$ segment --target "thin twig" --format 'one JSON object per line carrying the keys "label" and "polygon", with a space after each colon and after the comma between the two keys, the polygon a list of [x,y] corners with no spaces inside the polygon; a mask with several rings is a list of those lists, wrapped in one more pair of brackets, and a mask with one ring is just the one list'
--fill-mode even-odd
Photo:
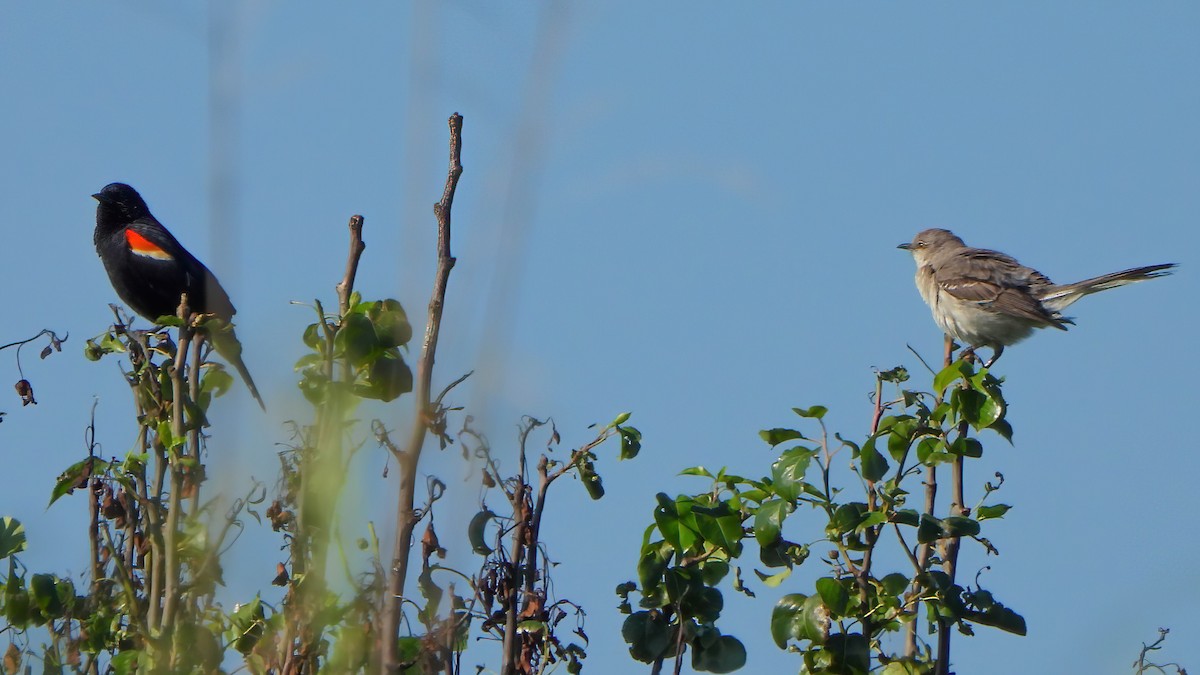
{"label": "thin twig", "polygon": [[[165,559],[165,582],[163,586],[163,609],[159,629],[169,635],[174,626],[179,598],[180,569],[176,541],[179,532],[184,477],[177,450],[168,446],[164,448],[168,457],[170,477],[170,491],[164,536]],[[184,403],[186,396],[184,388],[184,374],[188,365],[187,360],[192,339],[189,302],[185,292],[181,297],[177,315],[183,322],[179,329],[174,365],[171,373],[172,387],[171,431],[173,444],[184,437]]]}
{"label": "thin twig", "polygon": [[420,452],[428,431],[430,416],[430,390],[447,284],[455,259],[451,254],[451,212],[457,184],[463,170],[461,160],[463,117],[456,113],[449,118],[449,167],[442,198],[434,207],[438,228],[437,269],[429,306],[421,357],[417,364],[416,379],[416,415],[407,449],[400,457],[401,484],[398,497],[396,531],[390,572],[384,604],[381,638],[381,665],[385,672],[396,672],[399,666],[397,657],[399,622],[409,563],[409,552],[417,519],[413,509],[416,474]]}
{"label": "thin twig", "polygon": [[[939,615],[938,620],[938,654],[935,666],[935,675],[946,675],[950,674],[951,621]],[[960,454],[956,454],[953,461],[951,473],[952,501],[948,510],[950,515],[960,515],[964,503],[962,482],[964,457]],[[956,574],[958,552],[961,538],[955,536],[947,539],[943,549],[943,569],[949,577],[952,592]],[[943,368],[948,368],[953,362],[955,344],[951,335],[945,334]],[[958,428],[959,438],[966,436],[968,425],[966,421],[961,421]]]}
{"label": "thin twig", "polygon": [[337,284],[336,288],[339,300],[340,315],[345,316],[349,309],[349,300],[352,293],[360,259],[366,246],[362,238],[362,233],[364,218],[360,215],[353,215],[350,219],[348,225],[350,233],[350,245],[345,276],[342,281]]}

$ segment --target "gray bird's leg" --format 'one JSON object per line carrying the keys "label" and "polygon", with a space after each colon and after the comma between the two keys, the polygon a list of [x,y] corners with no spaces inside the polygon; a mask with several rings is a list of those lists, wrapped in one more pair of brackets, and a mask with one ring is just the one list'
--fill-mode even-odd
{"label": "gray bird's leg", "polygon": [[993,356],[984,364],[984,368],[990,369],[993,364],[999,359],[1004,350],[1004,345],[999,345],[994,348]]}

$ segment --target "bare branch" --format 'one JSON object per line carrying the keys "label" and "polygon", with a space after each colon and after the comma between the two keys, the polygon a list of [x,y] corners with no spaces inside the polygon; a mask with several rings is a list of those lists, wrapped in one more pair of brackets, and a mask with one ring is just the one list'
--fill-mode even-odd
{"label": "bare branch", "polygon": [[336,285],[339,301],[340,315],[345,316],[349,309],[349,299],[353,291],[358,265],[366,245],[362,238],[362,232],[364,221],[363,216],[355,215],[350,218],[348,225],[350,233],[350,245],[346,271],[343,280]]}
{"label": "bare branch", "polygon": [[434,285],[429,305],[421,356],[416,369],[416,414],[407,448],[400,456],[401,483],[396,514],[396,533],[386,595],[383,599],[383,625],[380,638],[382,670],[389,673],[398,672],[397,641],[404,589],[408,572],[410,550],[417,517],[413,509],[416,473],[421,449],[429,429],[431,383],[448,279],[456,260],[451,254],[451,211],[458,181],[463,169],[461,163],[461,146],[462,116],[455,112],[449,119],[449,167],[442,198],[433,208],[438,226],[437,267]]}

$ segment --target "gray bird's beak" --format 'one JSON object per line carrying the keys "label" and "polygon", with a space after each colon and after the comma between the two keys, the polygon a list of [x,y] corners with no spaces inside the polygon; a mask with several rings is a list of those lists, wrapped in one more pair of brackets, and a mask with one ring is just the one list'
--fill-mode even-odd
{"label": "gray bird's beak", "polygon": [[904,243],[897,246],[898,249],[909,250],[911,249],[911,244],[909,243]]}

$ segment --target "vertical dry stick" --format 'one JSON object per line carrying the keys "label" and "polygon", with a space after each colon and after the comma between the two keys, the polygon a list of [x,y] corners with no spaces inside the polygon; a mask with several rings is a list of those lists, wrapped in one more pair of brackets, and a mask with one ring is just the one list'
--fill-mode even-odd
{"label": "vertical dry stick", "polygon": [[164,533],[165,581],[163,588],[163,609],[160,629],[169,633],[173,626],[178,603],[178,589],[180,566],[177,553],[176,541],[180,520],[182,481],[183,474],[178,459],[178,451],[172,447],[177,440],[184,437],[184,378],[192,335],[187,293],[181,295],[178,314],[184,323],[179,327],[174,366],[171,373],[172,389],[172,444],[163,444],[168,460],[170,479],[170,496]]}
{"label": "vertical dry stick", "polygon": [[[200,462],[200,424],[194,420],[188,431],[188,440],[189,454],[195,463],[190,471],[191,503],[191,512],[198,513],[201,505],[200,492],[202,472]],[[202,349],[204,336],[200,334],[194,334],[193,340],[188,379],[188,402],[193,405],[199,396],[202,360]]]}
{"label": "vertical dry stick", "polygon": [[[938,617],[938,651],[934,675],[948,675],[950,671],[951,622],[943,617]],[[963,508],[963,455],[955,455],[952,466],[952,490],[951,503],[948,510],[948,515],[961,515]],[[943,549],[943,569],[949,577],[952,586],[955,579],[959,540],[958,536],[948,539]],[[944,367],[949,367],[953,361],[953,341],[950,335],[946,335],[946,348],[944,362]],[[967,421],[961,421],[958,427],[958,438],[966,437],[967,429]]]}
{"label": "vertical dry stick", "polygon": [[350,232],[350,246],[346,270],[343,280],[335,287],[338,292],[340,316],[345,316],[349,311],[349,300],[353,291],[358,265],[365,248],[365,243],[362,237],[364,221],[363,216],[355,215],[350,218],[348,225]]}
{"label": "vertical dry stick", "polygon": [[[284,673],[315,671],[322,633],[315,619],[325,592],[328,549],[332,533],[332,517],[344,483],[338,476],[343,461],[342,437],[347,410],[343,397],[330,397],[316,412],[316,439],[301,451],[299,460],[300,494],[297,512],[296,535],[291,544],[293,578],[306,578],[302,592],[297,592],[289,609],[283,643],[286,647],[283,668]],[[336,286],[339,323],[336,327],[327,320],[323,306],[317,300],[316,307],[323,328],[324,350],[323,373],[332,382],[337,370],[334,345],[336,335],[348,317],[358,266],[366,246],[362,238],[364,218],[357,214],[350,217],[348,224],[350,240],[345,274]],[[356,377],[355,369],[347,362],[341,362],[340,377],[344,384],[352,385]]]}
{"label": "vertical dry stick", "polygon": [[[927,469],[927,479],[924,484],[926,489],[923,507],[923,512],[932,516],[936,505],[937,481],[936,466],[931,465]],[[905,644],[905,656],[910,657],[915,657],[917,652],[916,639],[917,623],[920,617],[914,614],[913,621],[907,625]],[[925,573],[928,569],[928,561],[932,551],[932,544],[919,544],[917,557],[918,565],[918,576]],[[944,352],[943,367],[947,367],[953,363],[954,344],[953,339],[949,334],[944,334]],[[924,583],[915,578],[913,582],[916,586],[917,595],[921,595],[926,589]],[[939,642],[943,632],[939,623]],[[937,403],[941,404],[940,391]],[[920,602],[915,610],[919,613]]]}
{"label": "vertical dry stick", "polygon": [[415,393],[416,397],[416,414],[411,435],[400,462],[401,483],[396,514],[396,529],[391,568],[383,604],[383,625],[381,633],[381,664],[385,672],[398,671],[397,645],[402,599],[409,566],[409,556],[416,519],[413,508],[415,492],[416,468],[428,428],[432,369],[434,363],[448,278],[456,260],[450,255],[451,212],[457,183],[462,172],[461,147],[462,116],[456,113],[449,118],[449,167],[442,198],[433,206],[438,225],[437,266],[435,281],[429,306],[421,357],[417,365]]}
{"label": "vertical dry stick", "polygon": [[[95,488],[101,487],[97,478],[93,477],[89,479],[89,503],[90,516],[89,539],[92,567],[90,593],[93,597],[97,597],[103,573],[103,564],[100,558],[100,506],[101,492]],[[91,419],[85,435],[90,460],[93,462],[92,469],[96,458],[95,425],[95,410],[99,400],[94,398],[91,413]]]}
{"label": "vertical dry stick", "polygon": [[[964,456],[956,454],[953,461],[951,478],[952,500],[949,510],[949,515],[958,516],[966,515],[965,501],[963,490]],[[942,619],[939,623],[938,659],[936,672],[940,675],[949,673],[951,633],[950,635],[950,621]],[[956,536],[945,541],[943,568],[949,579],[951,586],[956,582],[957,561],[961,541],[960,537]],[[965,438],[968,431],[968,423],[964,421],[958,425],[958,438]]]}
{"label": "vertical dry stick", "polygon": [[529,490],[526,480],[526,476],[523,472],[519,477],[512,496],[513,516],[516,524],[513,530],[511,559],[509,563],[509,582],[506,595],[502,600],[505,613],[505,626],[502,650],[503,650],[500,675],[513,675],[517,673],[518,645],[517,619],[521,612],[522,590],[520,571],[527,544],[527,531],[530,519]]}
{"label": "vertical dry stick", "polygon": [[[536,558],[536,540],[528,537],[528,530],[532,520],[531,506],[529,497],[531,488],[529,481],[527,454],[527,441],[530,433],[540,423],[528,420],[521,428],[519,442],[519,469],[510,499],[515,523],[512,538],[511,559],[509,563],[509,582],[505,596],[501,599],[505,610],[505,624],[500,675],[513,675],[516,671],[518,648],[517,618],[520,613],[523,598],[527,603],[532,596],[532,576],[522,577],[522,561],[531,552]],[[534,566],[526,565],[524,575],[534,574]],[[522,598],[522,590],[527,594]]]}

